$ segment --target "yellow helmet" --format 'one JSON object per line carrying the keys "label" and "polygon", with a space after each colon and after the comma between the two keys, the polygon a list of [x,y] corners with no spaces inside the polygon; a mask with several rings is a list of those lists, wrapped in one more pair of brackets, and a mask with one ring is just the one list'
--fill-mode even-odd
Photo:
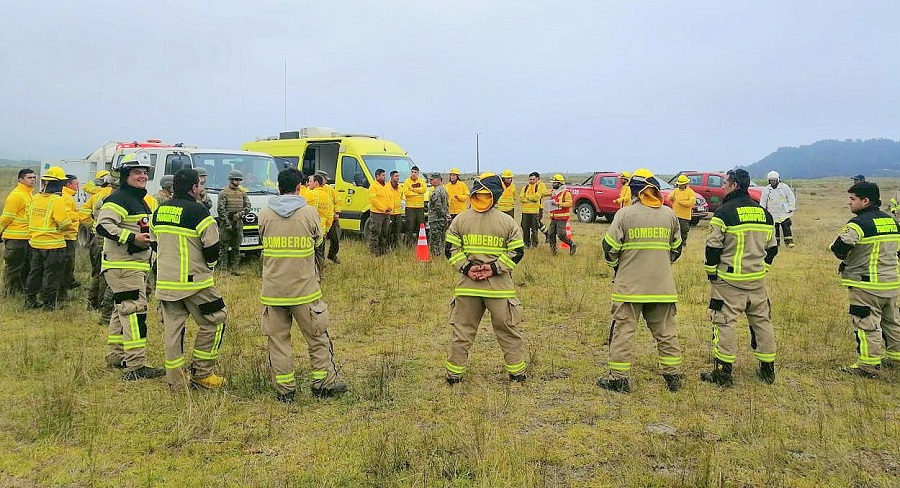
{"label": "yellow helmet", "polygon": [[41,178],[42,181],[65,181],[67,178],[65,172],[61,167],[57,166],[53,166],[48,168],[44,175]]}
{"label": "yellow helmet", "polygon": [[676,180],[676,184],[680,185],[684,185],[689,184],[690,180],[689,179],[686,175],[682,174],[681,173]]}
{"label": "yellow helmet", "polygon": [[501,175],[502,178],[513,178],[514,176],[511,170],[507,169],[503,171]]}
{"label": "yellow helmet", "polygon": [[620,173],[620,177],[623,178],[627,179],[631,177],[631,174],[627,171],[623,171]]}
{"label": "yellow helmet", "polygon": [[660,185],[659,181],[655,178],[654,174],[650,170],[643,168],[633,171],[629,181],[629,185],[634,185],[638,184],[651,185],[659,189]]}
{"label": "yellow helmet", "polygon": [[460,173],[459,169],[454,167],[455,168],[451,168],[448,174],[452,175],[454,174],[458,176],[460,175]]}
{"label": "yellow helmet", "polygon": [[102,178],[106,176],[110,175],[110,172],[106,170],[101,170],[96,173],[95,178]]}
{"label": "yellow helmet", "polygon": [[563,184],[565,183],[564,177],[561,174],[557,173],[557,174],[552,175],[551,182],[557,182]]}

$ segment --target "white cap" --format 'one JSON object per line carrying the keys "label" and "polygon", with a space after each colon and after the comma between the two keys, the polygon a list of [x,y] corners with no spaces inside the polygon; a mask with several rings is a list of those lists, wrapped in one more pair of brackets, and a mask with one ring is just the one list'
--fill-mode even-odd
{"label": "white cap", "polygon": [[767,180],[780,180],[780,176],[778,172],[774,171],[770,171],[767,175]]}

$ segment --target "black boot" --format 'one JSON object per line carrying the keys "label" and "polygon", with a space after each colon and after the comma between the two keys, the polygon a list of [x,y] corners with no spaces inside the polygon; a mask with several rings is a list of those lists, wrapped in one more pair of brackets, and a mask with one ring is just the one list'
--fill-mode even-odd
{"label": "black boot", "polygon": [[681,386],[682,381],[684,377],[682,374],[663,374],[667,389],[671,392],[675,392],[679,390]]}
{"label": "black boot", "polygon": [[616,392],[625,393],[630,393],[630,386],[628,380],[623,378],[619,379],[601,378],[596,383],[598,387],[612,391]]}
{"label": "black boot", "polygon": [[341,395],[347,391],[347,386],[343,383],[335,383],[332,387],[328,388],[319,388],[313,387],[312,392],[313,396],[319,398],[333,397]]}
{"label": "black boot", "polygon": [[41,307],[41,303],[37,299],[37,295],[30,295],[26,297],[26,301],[25,305],[26,309],[37,309]]}
{"label": "black boot", "polygon": [[775,375],[774,362],[760,362],[759,367],[757,371],[757,376],[764,382],[768,384],[773,384],[775,381]]}
{"label": "black boot", "polygon": [[128,381],[157,378],[165,375],[165,370],[162,368],[157,368],[149,367],[145,365],[136,370],[124,373],[123,380]]}
{"label": "black boot", "polygon": [[509,380],[512,382],[521,383],[526,381],[527,377],[526,373],[522,372],[523,373],[514,374],[510,373],[509,376]]}
{"label": "black boot", "polygon": [[449,376],[449,375],[445,378],[448,385],[453,386],[453,385],[461,383],[462,379],[461,377],[457,376]]}
{"label": "black boot", "polygon": [[570,243],[569,255],[573,255],[576,253],[577,243],[576,245],[573,241],[571,245]]}
{"label": "black boot", "polygon": [[716,359],[715,362],[713,371],[700,374],[701,380],[715,384],[721,387],[733,387],[732,368],[732,364]]}
{"label": "black boot", "polygon": [[293,403],[295,398],[295,391],[292,391],[284,393],[276,393],[275,397],[277,401],[284,403]]}

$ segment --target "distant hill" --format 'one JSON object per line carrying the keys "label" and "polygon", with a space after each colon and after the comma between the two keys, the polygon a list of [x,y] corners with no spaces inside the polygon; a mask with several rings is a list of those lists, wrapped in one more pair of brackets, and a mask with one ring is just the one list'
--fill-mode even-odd
{"label": "distant hill", "polygon": [[30,167],[36,170],[40,168],[40,161],[28,160],[16,160],[4,159],[0,158],[0,166],[9,166],[14,167],[25,168]]}
{"label": "distant hill", "polygon": [[833,140],[822,140],[810,145],[795,147],[782,147],[757,162],[746,167],[753,178],[764,178],[769,171],[777,170],[782,178],[811,179],[838,176],[852,176],[858,174],[880,177],[900,177],[900,141],[887,139],[852,140],[848,139],[843,141]]}

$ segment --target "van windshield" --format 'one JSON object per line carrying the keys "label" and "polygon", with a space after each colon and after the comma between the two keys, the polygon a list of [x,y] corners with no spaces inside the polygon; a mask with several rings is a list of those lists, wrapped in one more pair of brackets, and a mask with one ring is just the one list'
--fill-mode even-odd
{"label": "van windshield", "polygon": [[386,174],[386,180],[389,180],[389,176],[392,171],[398,171],[400,175],[400,181],[403,182],[410,174],[410,168],[416,164],[410,158],[403,156],[364,155],[362,158],[369,170],[370,174],[374,177],[376,170],[380,168],[385,170]]}
{"label": "van windshield", "polygon": [[217,191],[224,189],[229,183],[229,173],[234,170],[242,171],[243,177],[242,185],[249,194],[277,194],[277,176],[278,170],[274,160],[271,156],[250,155],[238,153],[192,153],[194,168],[204,168],[207,172],[207,181],[205,186],[208,190]]}

